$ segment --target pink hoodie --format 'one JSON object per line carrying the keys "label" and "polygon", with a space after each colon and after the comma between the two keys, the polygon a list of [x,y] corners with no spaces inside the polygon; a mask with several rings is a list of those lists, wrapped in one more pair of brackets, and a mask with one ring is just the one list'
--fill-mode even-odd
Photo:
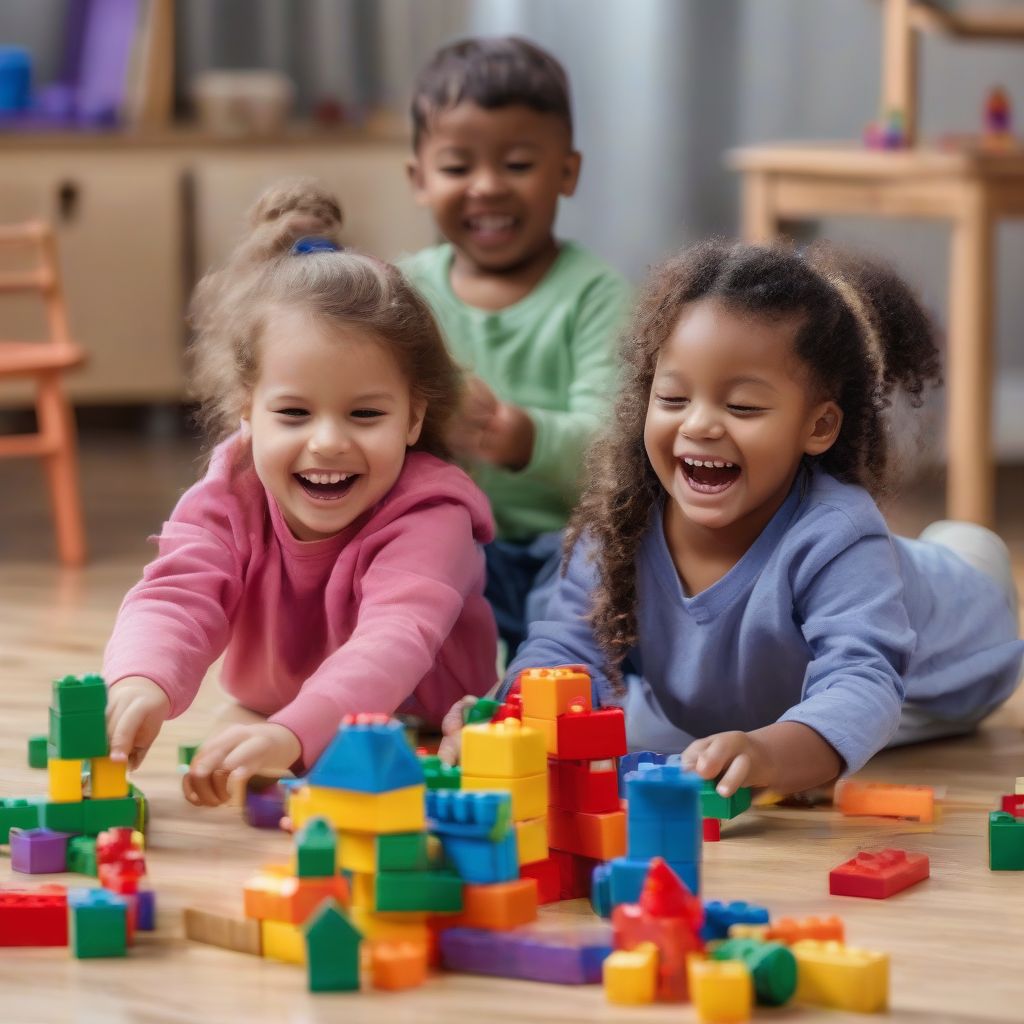
{"label": "pink hoodie", "polygon": [[492,612],[483,596],[485,565],[481,545],[494,537],[488,500],[460,469],[425,453],[408,453],[399,479],[382,501],[339,535],[312,543],[296,540],[251,465],[246,443],[236,434],[217,447],[206,476],[183,495],[159,537],[159,553],[123,601],[105,656],[104,675],[110,685],[130,675],[151,678],[169,695],[172,718],[189,708],[210,665],[226,649],[221,683],[239,702],[293,731],[302,745],[302,766],[309,768],[332,738],[345,713],[412,711],[435,723],[462,694],[484,694],[495,681],[496,633]]}

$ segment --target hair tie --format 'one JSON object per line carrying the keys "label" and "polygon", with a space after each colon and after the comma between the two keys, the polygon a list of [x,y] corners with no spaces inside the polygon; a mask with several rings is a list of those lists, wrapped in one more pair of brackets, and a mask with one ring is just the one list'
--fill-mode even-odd
{"label": "hair tie", "polygon": [[309,236],[298,239],[292,246],[290,252],[296,255],[303,255],[318,252],[334,252],[341,251],[341,247],[328,238],[316,236]]}

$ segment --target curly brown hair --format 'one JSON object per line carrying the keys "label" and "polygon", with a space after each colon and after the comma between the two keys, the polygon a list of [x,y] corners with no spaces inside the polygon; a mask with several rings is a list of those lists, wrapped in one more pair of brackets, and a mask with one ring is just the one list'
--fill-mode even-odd
{"label": "curly brown hair", "polygon": [[838,404],[844,415],[835,445],[812,460],[839,479],[864,486],[876,496],[886,489],[889,451],[884,412],[897,388],[918,408],[927,385],[941,382],[940,364],[930,319],[906,283],[893,271],[877,261],[818,244],[800,253],[786,244],[750,245],[711,240],[691,247],[657,267],[640,296],[620,351],[622,371],[612,422],[588,455],[588,484],[567,529],[563,569],[583,536],[591,540],[599,580],[592,596],[591,624],[612,685],[621,690],[621,662],[637,641],[635,557],[655,506],[664,492],[646,453],[643,427],[659,352],[688,304],[712,297],[733,313],[795,322],[794,351],[808,370],[812,387]]}
{"label": "curly brown hair", "polygon": [[[223,267],[206,275],[196,288],[189,313],[194,335],[190,350],[192,390],[199,403],[197,419],[214,445],[237,428],[259,374],[260,346],[269,317],[282,309],[298,309],[334,327],[363,329],[394,355],[414,397],[427,406],[421,433],[413,448],[447,459],[451,457],[445,437],[447,422],[461,400],[461,378],[426,302],[394,265],[340,246],[341,211],[338,202],[324,187],[309,179],[297,179],[272,187],[257,200],[250,213],[250,231]],[[291,248],[298,239],[312,234],[338,245],[338,251],[315,251],[296,256]]]}

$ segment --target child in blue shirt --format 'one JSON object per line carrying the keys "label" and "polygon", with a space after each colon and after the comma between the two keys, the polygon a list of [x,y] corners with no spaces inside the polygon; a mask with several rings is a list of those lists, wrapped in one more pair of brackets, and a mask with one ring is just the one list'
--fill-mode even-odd
{"label": "child in blue shirt", "polygon": [[966,732],[1006,699],[1018,683],[1024,646],[1018,639],[1016,597],[1006,547],[992,532],[967,523],[934,523],[917,541],[892,536],[872,496],[884,491],[890,455],[885,410],[897,390],[915,404],[940,371],[929,320],[903,282],[882,267],[817,248],[800,255],[789,248],[701,243],[665,264],[654,276],[639,304],[624,349],[625,370],[612,425],[591,453],[591,481],[567,532],[567,563],[545,620],[535,624],[506,676],[506,688],[524,667],[579,663],[589,668],[599,696],[623,702],[631,748],[683,753],[683,762],[729,794],[744,785],[798,792],[857,770],[884,745]]}

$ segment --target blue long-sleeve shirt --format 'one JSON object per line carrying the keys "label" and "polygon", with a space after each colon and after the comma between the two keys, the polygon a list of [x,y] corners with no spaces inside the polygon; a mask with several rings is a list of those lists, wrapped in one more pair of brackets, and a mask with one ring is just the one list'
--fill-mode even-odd
{"label": "blue long-sleeve shirt", "polygon": [[[660,507],[655,510],[636,559],[638,643],[628,658],[632,670],[624,702],[630,748],[677,752],[693,739],[728,730],[752,730],[779,721],[798,721],[816,730],[842,756],[848,773],[858,770],[897,730],[904,698],[938,718],[957,720],[998,706],[1018,684],[1024,647],[1000,585],[940,545],[893,536],[868,492],[820,472],[801,473],[783,505],[740,561],[713,585],[691,598],[685,594],[665,541]],[[613,703],[600,652],[587,619],[596,576],[586,540],[577,547],[543,621],[535,622],[508,671],[506,687],[521,669],[580,662],[590,669],[598,696]]]}

